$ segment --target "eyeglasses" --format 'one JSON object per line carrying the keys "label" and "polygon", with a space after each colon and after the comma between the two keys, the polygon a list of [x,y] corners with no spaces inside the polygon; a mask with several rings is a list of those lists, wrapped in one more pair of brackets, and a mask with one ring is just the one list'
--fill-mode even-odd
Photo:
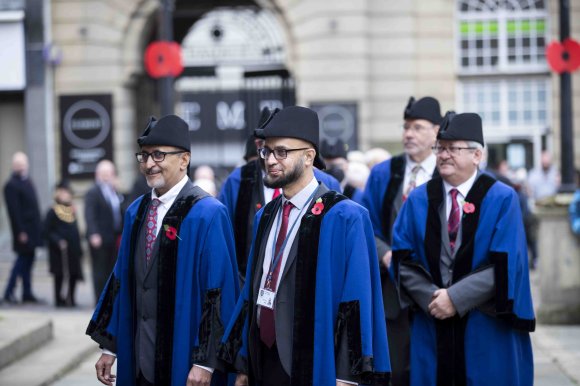
{"label": "eyeglasses", "polygon": [[135,153],[136,158],[139,163],[143,163],[147,162],[148,158],[152,157],[153,161],[156,162],[161,162],[165,160],[166,155],[185,153],[187,151],[179,151],[165,152],[156,150],[150,153],[143,151],[144,152]]}
{"label": "eyeglasses", "polygon": [[428,129],[433,128],[433,126],[429,127],[417,124],[414,124],[412,125],[408,123],[404,123],[406,124],[402,125],[402,129],[405,131],[412,130],[410,131],[418,132],[423,131]]}
{"label": "eyeglasses", "polygon": [[446,151],[447,151],[449,155],[455,156],[459,155],[461,150],[473,150],[477,148],[473,147],[469,147],[447,146],[441,146],[437,145],[439,146],[433,146],[432,149],[435,154],[441,154]]}
{"label": "eyeglasses", "polygon": [[275,159],[278,160],[286,159],[287,158],[287,154],[288,152],[304,150],[308,150],[311,148],[298,148],[294,149],[278,148],[272,149],[265,147],[260,149],[259,148],[258,152],[261,158],[267,160],[271,154],[273,154]]}

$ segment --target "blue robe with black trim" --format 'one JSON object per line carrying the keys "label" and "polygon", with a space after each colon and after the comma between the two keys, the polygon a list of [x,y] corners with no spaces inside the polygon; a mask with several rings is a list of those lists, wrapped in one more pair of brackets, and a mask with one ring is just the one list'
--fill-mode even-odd
{"label": "blue robe with black trim", "polygon": [[[160,384],[184,386],[193,363],[205,363],[212,362],[208,357],[210,351],[215,349],[233,310],[239,291],[232,227],[225,207],[215,199],[205,196],[191,206],[192,196],[177,198],[164,219],[158,235],[160,239],[159,254],[156,260],[159,264],[159,289],[158,298],[156,363],[161,363],[162,372],[156,367],[156,379]],[[134,245],[151,195],[147,194],[136,200],[128,209],[125,216],[123,235],[116,265],[100,298],[86,333],[99,344],[117,355],[117,385],[135,385],[134,320],[134,258]],[[164,230],[165,225],[177,228],[179,237],[171,241]],[[216,384],[219,373],[215,372],[212,383]],[[160,382],[158,376],[164,378]]]}
{"label": "blue robe with black trim", "polygon": [[[414,308],[411,336],[411,385],[418,386],[476,385],[512,386],[533,384],[533,358],[529,333],[535,329],[535,320],[530,289],[526,242],[518,197],[513,189],[481,173],[464,201],[475,205],[475,213],[464,213],[461,222],[462,232],[461,243],[455,257],[452,283],[456,283],[472,273],[490,266],[494,266],[495,293],[488,307],[477,306],[462,317],[456,316],[440,321],[430,316],[419,308]],[[394,226],[393,257],[393,273],[399,281],[399,268],[404,264],[424,274],[426,279],[440,288],[444,288],[441,277],[440,266],[442,226],[439,211],[446,198],[441,177],[437,177],[413,190],[403,206]]]}
{"label": "blue robe with black trim", "polygon": [[[297,256],[293,264],[297,264],[296,270],[297,286],[295,293],[291,385],[335,386],[337,377],[335,359],[337,342],[347,341],[351,375],[367,384],[387,385],[390,371],[389,355],[378,265],[372,228],[366,209],[343,196],[331,191],[321,196],[324,207],[321,221],[311,212],[312,202],[302,219],[297,239],[299,243]],[[254,252],[257,232],[264,214],[279,204],[277,199],[257,213],[254,223],[254,238],[248,263],[247,279],[232,318],[225,332],[219,356],[232,366],[232,370],[249,374],[251,383],[253,378],[248,350],[249,328],[249,315],[255,315],[258,306],[253,303],[252,286],[254,275],[262,275],[262,267],[256,267]]]}

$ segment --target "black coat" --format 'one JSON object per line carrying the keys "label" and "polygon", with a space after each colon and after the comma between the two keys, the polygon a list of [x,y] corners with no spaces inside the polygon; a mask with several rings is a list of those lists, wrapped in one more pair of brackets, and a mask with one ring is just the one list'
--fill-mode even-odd
{"label": "black coat", "polygon": [[[42,246],[42,227],[40,211],[35,189],[29,178],[23,180],[18,174],[12,174],[11,178],[7,182],[4,187],[4,195],[11,227],[13,239],[13,250],[18,254],[33,254],[36,247]],[[25,244],[18,241],[18,233],[25,232],[28,236],[28,240]]]}
{"label": "black coat", "polygon": [[[72,215],[72,222],[59,218],[56,212],[57,208],[53,207],[47,213],[45,221],[45,237],[48,243],[49,255],[49,266],[51,274],[59,275],[63,274],[64,261],[67,261],[69,275],[73,278],[82,279],[83,277],[81,266],[82,251],[79,231],[76,219]],[[68,245],[66,252],[61,251],[59,244],[60,240],[66,240]]]}
{"label": "black coat", "polygon": [[[100,187],[96,184],[85,194],[85,210],[86,232],[86,236],[89,237],[94,234],[98,234],[101,236],[103,244],[108,245],[115,243],[117,236],[122,232],[122,226],[123,212],[120,213],[121,224],[119,229],[115,230],[113,226],[114,223],[113,210],[111,206],[103,194]],[[123,199],[121,195],[118,195],[120,203],[122,203]]]}

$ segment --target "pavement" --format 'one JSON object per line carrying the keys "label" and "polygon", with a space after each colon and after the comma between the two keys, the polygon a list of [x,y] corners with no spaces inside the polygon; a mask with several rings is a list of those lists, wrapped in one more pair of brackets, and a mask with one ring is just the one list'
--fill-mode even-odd
{"label": "pavement", "polygon": [[[36,296],[43,298],[47,302],[39,305],[24,304],[0,306],[0,386],[78,386],[101,385],[96,379],[94,365],[100,355],[97,345],[84,334],[88,321],[91,317],[94,301],[87,260],[84,264],[85,281],[79,285],[77,291],[78,307],[72,309],[54,308],[52,296],[52,278],[49,274],[46,259],[41,253],[34,267],[33,286]],[[536,331],[531,334],[534,353],[535,379],[533,384],[541,386],[563,386],[580,385],[580,325],[565,326],[549,325],[538,325]],[[13,259],[12,253],[0,253],[0,294],[2,294],[9,274]],[[531,277],[535,307],[539,305],[539,272],[532,272]]]}

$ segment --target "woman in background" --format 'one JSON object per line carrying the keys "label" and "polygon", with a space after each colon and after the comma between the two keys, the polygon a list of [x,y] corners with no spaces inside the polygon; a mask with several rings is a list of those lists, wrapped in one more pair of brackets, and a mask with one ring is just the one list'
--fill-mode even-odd
{"label": "woman in background", "polygon": [[[75,292],[76,282],[83,280],[81,265],[82,252],[79,233],[75,211],[72,201],[72,191],[67,182],[63,181],[56,186],[53,206],[48,211],[45,222],[45,236],[47,240],[49,249],[49,268],[54,277],[54,286],[55,306],[60,307],[75,307]],[[68,293],[63,298],[63,283],[64,279],[68,279]]]}

